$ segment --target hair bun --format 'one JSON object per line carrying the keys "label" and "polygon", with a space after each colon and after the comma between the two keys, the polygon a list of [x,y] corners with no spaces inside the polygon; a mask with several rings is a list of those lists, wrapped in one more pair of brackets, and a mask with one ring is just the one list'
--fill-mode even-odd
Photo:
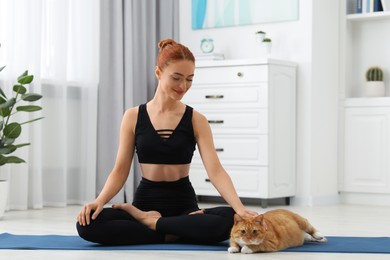
{"label": "hair bun", "polygon": [[161,50],[165,48],[166,46],[171,45],[177,44],[178,43],[171,39],[163,39],[165,40],[161,40],[158,44],[159,49]]}
{"label": "hair bun", "polygon": [[157,45],[159,49],[157,57],[157,66],[158,66],[160,70],[162,70],[172,62],[174,62],[184,60],[193,61],[191,62],[195,63],[195,59],[191,51],[185,46],[180,43],[175,41],[175,40],[168,38],[167,39],[161,40]]}

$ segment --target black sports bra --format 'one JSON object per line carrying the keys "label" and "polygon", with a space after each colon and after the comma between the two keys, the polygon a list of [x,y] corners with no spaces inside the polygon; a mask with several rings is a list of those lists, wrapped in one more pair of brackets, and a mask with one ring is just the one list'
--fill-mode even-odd
{"label": "black sports bra", "polygon": [[135,145],[139,163],[156,164],[187,164],[191,163],[196,144],[192,122],[193,108],[189,106],[186,106],[186,110],[175,130],[163,129],[155,130],[152,124],[146,109],[146,103],[139,106],[138,115],[135,132]]}

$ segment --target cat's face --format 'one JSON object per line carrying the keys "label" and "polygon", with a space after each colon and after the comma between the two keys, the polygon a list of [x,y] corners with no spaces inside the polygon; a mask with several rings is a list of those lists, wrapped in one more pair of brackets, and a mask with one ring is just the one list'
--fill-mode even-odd
{"label": "cat's face", "polygon": [[265,221],[263,221],[263,215],[258,215],[254,217],[247,219],[243,219],[237,214],[235,214],[234,219],[234,224],[231,231],[231,238],[242,247],[245,245],[256,245],[261,244],[264,239],[266,234],[267,228]]}

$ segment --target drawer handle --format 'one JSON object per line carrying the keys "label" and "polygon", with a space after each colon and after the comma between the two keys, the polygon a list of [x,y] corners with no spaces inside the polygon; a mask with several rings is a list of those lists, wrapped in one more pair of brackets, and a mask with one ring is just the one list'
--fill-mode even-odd
{"label": "drawer handle", "polygon": [[239,77],[243,77],[245,75],[241,72],[238,72],[237,75]]}
{"label": "drawer handle", "polygon": [[223,99],[224,97],[224,95],[206,95],[205,98],[208,99]]}
{"label": "drawer handle", "polygon": [[224,148],[216,148],[216,150],[215,148],[216,152],[224,152]]}
{"label": "drawer handle", "polygon": [[211,182],[210,179],[207,178],[206,177],[205,182]]}
{"label": "drawer handle", "polygon": [[223,124],[224,122],[224,120],[208,120],[208,123],[211,124]]}

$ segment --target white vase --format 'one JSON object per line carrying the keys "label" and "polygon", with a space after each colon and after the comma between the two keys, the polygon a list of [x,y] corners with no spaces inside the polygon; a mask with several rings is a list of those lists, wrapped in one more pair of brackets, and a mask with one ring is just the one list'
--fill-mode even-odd
{"label": "white vase", "polygon": [[365,91],[365,96],[368,97],[381,97],[385,96],[385,86],[383,81],[368,81],[366,82]]}
{"label": "white vase", "polygon": [[263,42],[264,37],[265,39],[265,34],[263,33],[257,33],[255,34],[256,38],[256,41],[257,45],[261,45]]}
{"label": "white vase", "polygon": [[4,215],[7,201],[8,197],[8,185],[9,185],[8,181],[4,180],[0,180],[0,219],[2,219]]}
{"label": "white vase", "polygon": [[263,42],[265,50],[266,55],[269,56],[271,54],[272,50],[272,42]]}

